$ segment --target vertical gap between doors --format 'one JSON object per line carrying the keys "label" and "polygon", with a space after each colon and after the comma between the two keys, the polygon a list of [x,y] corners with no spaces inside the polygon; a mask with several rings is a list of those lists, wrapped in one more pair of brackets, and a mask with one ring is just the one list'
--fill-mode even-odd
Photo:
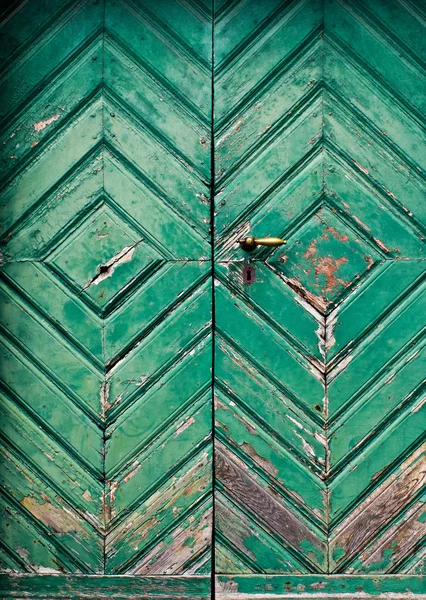
{"label": "vertical gap between doors", "polygon": [[211,598],[215,599],[215,566],[216,562],[215,547],[215,442],[215,397],[214,393],[215,389],[215,322],[216,318],[215,305],[215,291],[214,278],[215,256],[215,137],[214,118],[215,82],[214,78],[215,72],[215,0],[212,0],[211,49],[212,47],[211,62],[212,67],[211,74],[211,150],[210,159],[211,163],[210,182],[210,222],[211,264],[212,324],[212,358],[211,367],[212,377],[211,382],[212,390],[211,394],[212,410],[212,519],[211,552]]}
{"label": "vertical gap between doors", "polygon": [[[326,533],[326,558],[325,562],[326,566],[326,572],[330,573],[330,558],[329,554],[330,540],[330,499],[329,482],[330,462],[329,439],[329,412],[328,389],[328,375],[327,364],[328,360],[327,339],[329,325],[328,322],[329,315],[325,315],[324,320],[325,341],[324,352],[324,415],[325,419],[324,424],[324,435],[326,443],[325,470],[325,491],[326,503],[325,507]],[[321,41],[322,45],[321,49],[322,59],[321,68],[322,90],[321,109],[322,113],[321,117],[322,137],[322,191],[323,205],[326,205],[327,201],[325,194],[325,118],[325,0],[322,0],[322,36]]]}
{"label": "vertical gap between doors", "polygon": [[[108,521],[106,507],[107,490],[106,467],[106,429],[107,427],[105,410],[102,407],[102,472],[103,486],[102,497],[102,516],[103,532],[102,549],[103,555],[102,559],[103,563],[103,573],[106,574],[106,536]],[[106,9],[106,0],[103,0],[102,25],[101,33],[102,37],[101,51],[102,53],[101,88],[101,93],[103,96],[104,90],[105,54],[105,31]],[[102,352],[104,364],[104,372],[103,387],[101,391],[101,397],[106,395],[108,390],[106,364],[105,341],[105,319],[102,322]],[[105,190],[105,179],[104,160],[105,150],[104,146],[105,138],[105,109],[104,102],[102,102],[102,136],[103,136],[101,152],[102,160],[102,189]]]}

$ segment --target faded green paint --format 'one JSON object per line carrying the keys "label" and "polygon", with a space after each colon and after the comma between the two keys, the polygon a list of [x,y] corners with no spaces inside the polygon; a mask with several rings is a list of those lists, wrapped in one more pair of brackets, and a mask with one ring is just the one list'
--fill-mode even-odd
{"label": "faded green paint", "polygon": [[[5,598],[81,596],[208,599],[214,571],[217,599],[313,596],[422,594],[425,538],[425,256],[425,62],[424,7],[421,2],[325,0],[261,1],[201,0],[85,0],[81,3],[31,0],[10,8],[1,24],[0,195],[3,259],[0,281],[1,341],[1,503],[3,533],[0,552]],[[237,241],[248,234],[282,236],[288,244],[277,249],[259,247],[248,258]],[[255,269],[255,283],[245,284],[241,273],[248,260]],[[216,398],[212,432],[212,387]]]}

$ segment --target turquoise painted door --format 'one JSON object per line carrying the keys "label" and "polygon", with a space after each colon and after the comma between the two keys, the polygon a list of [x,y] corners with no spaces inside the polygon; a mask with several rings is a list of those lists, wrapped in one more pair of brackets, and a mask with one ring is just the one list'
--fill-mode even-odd
{"label": "turquoise painted door", "polygon": [[[13,3],[1,16],[0,192],[2,260],[0,281],[1,515],[0,555],[4,598],[69,598],[96,597],[241,600],[248,598],[424,597],[425,517],[425,242],[425,4],[419,0],[291,0],[101,0],[31,0]],[[246,252],[238,241],[248,236],[285,238],[287,244]]]}
{"label": "turquoise painted door", "polygon": [[1,550],[3,569],[10,572],[109,574],[201,574],[210,571],[211,498],[211,366],[212,346],[210,221],[211,23],[207,7],[184,8],[179,2],[139,3],[112,1],[55,2],[26,2],[5,16],[2,31],[4,70],[2,82],[2,193],[4,256],[1,285],[2,341],[2,487],[3,543]]}
{"label": "turquoise painted door", "polygon": [[[332,573],[345,575],[423,574],[425,551],[424,499],[426,476],[425,447],[425,244],[425,71],[424,4],[391,2],[283,2],[272,1],[220,6],[215,21],[215,203],[216,336],[215,378],[216,406],[216,572],[237,576],[219,578],[223,589],[245,593],[314,592],[301,574]],[[276,249],[260,246],[252,253],[243,253],[237,241],[248,235],[285,237],[287,244]],[[295,579],[249,578],[241,574],[293,574]],[[251,285],[244,282],[243,255],[253,268]]]}

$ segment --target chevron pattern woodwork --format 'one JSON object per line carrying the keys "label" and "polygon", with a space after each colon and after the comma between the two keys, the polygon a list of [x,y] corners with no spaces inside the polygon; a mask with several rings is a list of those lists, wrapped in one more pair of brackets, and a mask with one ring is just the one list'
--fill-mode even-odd
{"label": "chevron pattern woodwork", "polygon": [[[422,0],[217,0],[86,0],[17,0],[3,11],[0,29],[0,179],[2,262],[0,278],[1,514],[0,567],[15,580],[15,597],[39,597],[37,579],[20,574],[43,575],[54,597],[87,597],[97,595],[208,599],[213,558],[218,598],[319,593],[329,584],[334,593],[420,593],[416,576],[424,574],[426,529],[425,238],[426,221],[425,170],[426,7]],[[284,237],[288,244],[276,249],[260,247],[246,256],[237,241],[249,233]],[[373,589],[377,576],[399,574],[415,582],[408,589],[402,580],[385,579]],[[251,285],[243,282],[243,270],[249,262],[256,271]]]}
{"label": "chevron pattern woodwork", "polygon": [[[425,333],[425,120],[425,7],[423,3],[376,0],[372,1],[254,1],[221,3],[215,13],[215,66],[214,70],[216,227],[216,356],[215,360],[216,430],[216,572],[225,574],[308,573],[382,574],[422,573],[425,554]],[[277,250],[258,248],[249,258],[256,271],[253,285],[243,284],[243,254],[236,240],[247,234],[281,236],[289,243]],[[235,591],[238,578],[222,590]],[[248,589],[241,578],[240,591]]]}
{"label": "chevron pattern woodwork", "polygon": [[1,282],[2,384],[3,416],[1,433],[3,528],[1,558],[5,570],[36,573],[79,573],[181,574],[210,572],[211,520],[211,323],[210,242],[211,12],[199,3],[184,6],[179,2],[72,1],[64,4],[47,0],[23,3],[4,16],[2,30],[3,57],[1,133],[4,263]]}

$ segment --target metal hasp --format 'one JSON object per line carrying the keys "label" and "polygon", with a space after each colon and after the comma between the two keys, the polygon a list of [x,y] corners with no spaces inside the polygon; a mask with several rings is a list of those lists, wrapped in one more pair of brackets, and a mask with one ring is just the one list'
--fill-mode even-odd
{"label": "metal hasp", "polygon": [[247,252],[252,252],[259,245],[271,247],[277,247],[286,244],[286,240],[276,237],[256,238],[252,236],[248,236],[243,238],[238,241],[242,249]]}

